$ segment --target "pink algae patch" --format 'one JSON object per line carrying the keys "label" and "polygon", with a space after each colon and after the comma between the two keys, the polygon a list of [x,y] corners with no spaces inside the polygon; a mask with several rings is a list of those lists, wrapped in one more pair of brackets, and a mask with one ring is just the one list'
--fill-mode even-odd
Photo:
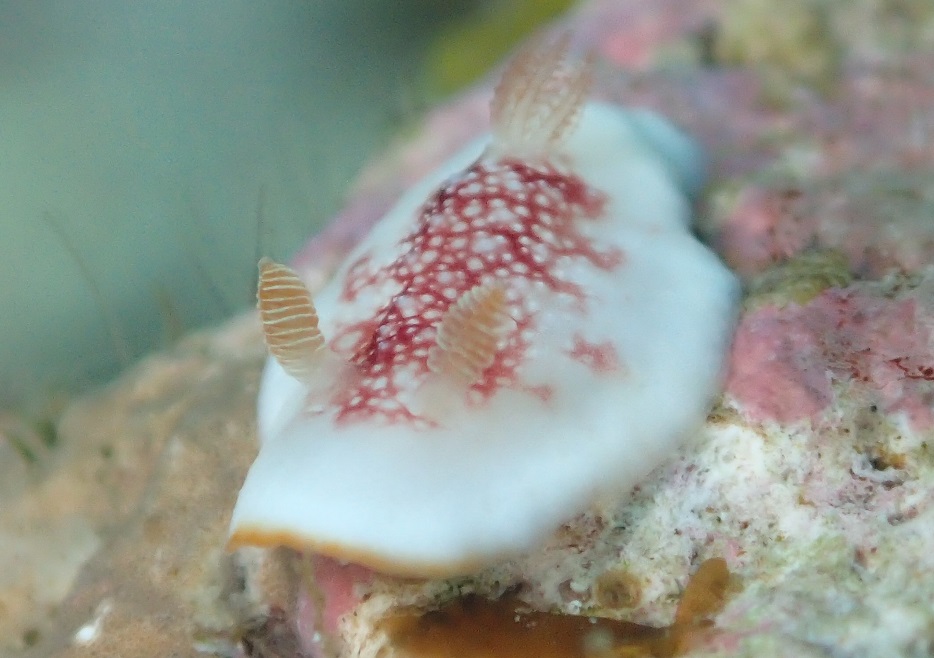
{"label": "pink algae patch", "polygon": [[804,309],[781,309],[769,306],[746,315],[737,330],[734,340],[726,389],[741,404],[748,415],[757,421],[770,420],[786,423],[814,417],[830,404],[833,396],[819,339],[811,327],[804,326],[799,316]]}
{"label": "pink algae patch", "polygon": [[730,266],[744,276],[758,273],[772,265],[784,262],[812,246],[828,247],[840,252],[847,258],[851,270],[867,277],[877,277],[894,270],[917,272],[930,263],[934,254],[934,233],[929,219],[934,195],[925,176],[918,174],[889,174],[877,173],[856,173],[834,180],[826,180],[803,187],[793,184],[766,187],[754,184],[744,187],[724,217],[718,231],[717,247]]}
{"label": "pink algae patch", "polygon": [[657,0],[651,3],[623,2],[616,0],[605,1],[586,3],[580,10],[584,17],[579,28],[580,40],[584,47],[595,48],[614,66],[621,69],[643,71],[649,70],[661,50],[696,30],[709,16],[709,7],[688,6],[683,0]]}
{"label": "pink algae patch", "polygon": [[770,265],[782,262],[803,250],[808,244],[812,237],[801,225],[801,220],[796,215],[796,206],[802,192],[794,189],[771,189],[749,186],[742,191],[733,209],[725,219],[719,238],[718,249],[733,269],[746,276],[762,270]]}
{"label": "pink algae patch", "polygon": [[916,429],[934,427],[934,352],[931,333],[934,318],[925,317],[913,298],[889,299],[852,288],[827,290],[805,306],[790,305],[782,308],[766,306],[746,314],[740,323],[733,346],[727,389],[749,417],[757,421],[773,420],[781,423],[814,420],[832,404],[843,391],[868,405],[876,405],[888,413],[902,412]]}
{"label": "pink algae patch", "polygon": [[341,617],[350,612],[361,602],[356,590],[360,587],[369,584],[373,578],[373,572],[365,567],[355,564],[343,564],[336,560],[322,555],[309,556],[313,570],[315,592],[305,588],[301,588],[298,595],[296,629],[307,654],[316,657],[325,655],[324,644],[326,637],[339,637],[339,624]]}

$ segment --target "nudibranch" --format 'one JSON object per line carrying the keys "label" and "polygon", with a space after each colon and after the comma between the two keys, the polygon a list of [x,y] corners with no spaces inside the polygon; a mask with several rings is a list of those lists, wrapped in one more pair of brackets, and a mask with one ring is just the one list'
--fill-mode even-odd
{"label": "nudibranch", "polygon": [[296,272],[263,259],[258,296],[270,356],[259,396],[260,451],[247,476],[233,512],[229,545],[287,546],[321,553],[399,576],[444,577],[469,572],[497,560],[528,551],[601,495],[628,491],[701,425],[715,392],[734,320],[738,289],[733,275],[691,232],[691,198],[701,187],[703,169],[694,143],[657,115],[586,101],[593,63],[569,56],[566,38],[526,48],[506,69],[491,102],[491,132],[405,194],[354,250],[314,301]]}

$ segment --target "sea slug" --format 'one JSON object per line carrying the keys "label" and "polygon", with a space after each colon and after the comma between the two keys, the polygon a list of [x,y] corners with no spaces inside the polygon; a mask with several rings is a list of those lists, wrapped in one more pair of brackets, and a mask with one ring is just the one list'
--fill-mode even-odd
{"label": "sea slug", "polygon": [[703,179],[699,155],[691,142],[657,115],[586,101],[593,64],[569,56],[566,38],[527,47],[506,69],[491,102],[491,135],[472,145],[408,192],[348,257],[334,278],[313,300],[296,272],[263,260],[258,295],[271,357],[259,397],[260,452],[247,477],[233,513],[229,547],[289,545],[399,575],[439,578],[467,572],[529,550],[600,496],[625,494],[700,425],[716,392],[735,317],[739,288],[732,274],[691,232],[691,200]]}

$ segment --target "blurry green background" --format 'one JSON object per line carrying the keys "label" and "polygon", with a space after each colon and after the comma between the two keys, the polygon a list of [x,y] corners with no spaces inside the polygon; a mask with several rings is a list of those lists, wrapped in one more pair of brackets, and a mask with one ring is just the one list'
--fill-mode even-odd
{"label": "blurry green background", "polygon": [[143,354],[168,343],[190,329],[212,323],[252,303],[257,253],[287,260],[340,206],[344,192],[366,157],[438,97],[465,84],[497,60],[536,23],[546,19],[569,2],[309,0],[227,0],[136,2],[121,0],[0,0],[0,341],[0,407],[25,409],[36,415],[50,399],[106,379]]}

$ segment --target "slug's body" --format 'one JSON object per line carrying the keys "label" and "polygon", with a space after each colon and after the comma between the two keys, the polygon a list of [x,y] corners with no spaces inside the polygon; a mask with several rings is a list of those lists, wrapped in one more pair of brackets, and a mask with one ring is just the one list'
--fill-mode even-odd
{"label": "slug's body", "polygon": [[606,489],[628,489],[656,465],[702,420],[713,393],[732,322],[736,288],[731,274],[690,234],[687,198],[700,179],[692,145],[657,117],[584,102],[590,65],[568,63],[563,44],[528,49],[508,68],[492,102],[492,138],[470,148],[405,196],[362,243],[312,304],[296,274],[268,262],[262,263],[259,298],[272,358],[264,379],[259,408],[262,445],[233,513],[231,546],[289,544],[405,575],[447,575],[467,571],[497,558],[528,549]]}

